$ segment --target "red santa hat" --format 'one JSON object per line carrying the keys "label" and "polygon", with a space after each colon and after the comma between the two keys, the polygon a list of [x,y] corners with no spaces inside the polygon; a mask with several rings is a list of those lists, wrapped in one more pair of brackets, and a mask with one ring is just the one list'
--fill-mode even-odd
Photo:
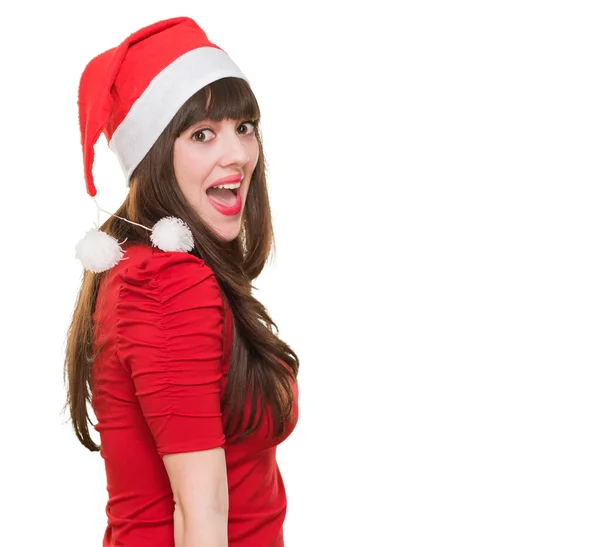
{"label": "red santa hat", "polygon": [[227,54],[208,39],[204,31],[191,18],[182,17],[156,22],[132,34],[117,47],[100,54],[89,63],[82,74],[79,90],[79,115],[85,179],[88,193],[93,197],[96,193],[92,172],[95,144],[102,131],[118,158],[127,180],[181,106],[198,90],[215,81],[225,77],[246,78]]}
{"label": "red santa hat", "polygon": [[[119,161],[128,183],[133,171],[145,156],[182,105],[198,90],[215,81],[227,77],[247,79],[227,54],[208,39],[204,31],[191,18],[181,17],[156,22],[133,33],[119,45],[95,57],[86,67],[80,80],[78,104],[85,180],[88,193],[93,199],[97,192],[93,178],[94,147],[102,131]],[[78,244],[76,254],[86,269],[96,272],[104,271],[118,262],[124,254],[117,241],[106,234],[93,230]],[[158,247],[160,242],[169,241],[168,250],[191,250],[193,243],[189,229],[178,219],[162,220],[163,234],[153,234],[152,240]],[[164,231],[167,226],[172,232]]]}

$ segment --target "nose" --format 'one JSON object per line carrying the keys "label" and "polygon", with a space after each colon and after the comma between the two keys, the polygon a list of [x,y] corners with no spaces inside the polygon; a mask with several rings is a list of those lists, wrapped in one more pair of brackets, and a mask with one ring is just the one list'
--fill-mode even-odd
{"label": "nose", "polygon": [[237,127],[224,132],[224,137],[222,140],[222,146],[221,163],[223,167],[234,165],[242,167],[248,163],[250,158],[249,157],[248,151],[243,141],[243,136],[237,133]]}

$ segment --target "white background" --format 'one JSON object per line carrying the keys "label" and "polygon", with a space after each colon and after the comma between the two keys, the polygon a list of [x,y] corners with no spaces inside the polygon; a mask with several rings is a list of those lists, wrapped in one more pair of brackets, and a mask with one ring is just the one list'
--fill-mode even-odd
{"label": "white background", "polygon": [[[87,61],[144,25],[172,16],[191,15],[248,75],[260,101],[277,245],[275,260],[258,280],[260,297],[301,359],[299,425],[278,453],[289,500],[285,547],[600,546],[599,340],[600,318],[599,202],[600,98],[600,15],[597,2],[570,1],[268,2],[29,2],[2,8],[1,61],[1,277],[2,377],[0,393],[3,546],[99,546],[104,532],[106,492],[102,459],[78,444],[61,410],[65,395],[62,377],[64,341],[82,271],[73,247],[95,221],[94,202],[85,194],[76,104],[78,79]],[[126,192],[117,162],[101,136],[94,171],[101,207],[115,210]]]}

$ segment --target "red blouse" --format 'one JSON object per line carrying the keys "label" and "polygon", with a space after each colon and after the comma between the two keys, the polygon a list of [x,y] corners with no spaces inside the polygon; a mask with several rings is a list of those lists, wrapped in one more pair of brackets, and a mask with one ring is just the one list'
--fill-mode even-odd
{"label": "red blouse", "polygon": [[[268,429],[272,419],[269,414],[255,433],[237,444],[228,444],[223,433],[224,420],[220,408],[220,400],[226,385],[231,345],[231,320],[226,333],[223,301],[213,272],[203,261],[187,253],[167,253],[144,245],[133,245],[127,250],[125,259],[107,273],[101,281],[94,316],[94,351],[101,350],[92,367],[92,406],[95,413],[107,478],[108,501],[106,507],[108,522],[103,547],[174,547],[173,511],[174,502],[169,480],[162,459],[162,455],[221,447],[225,450],[229,491],[229,546],[234,547],[280,547],[284,545],[282,527],[286,512],[286,494],[276,460],[276,448],[294,429],[298,416],[298,391],[294,382],[294,420],[276,442],[271,438]],[[246,402],[246,416],[250,409]]]}

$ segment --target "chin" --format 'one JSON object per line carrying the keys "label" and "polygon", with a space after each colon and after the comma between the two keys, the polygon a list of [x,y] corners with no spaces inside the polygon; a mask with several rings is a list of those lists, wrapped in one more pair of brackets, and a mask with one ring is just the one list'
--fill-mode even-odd
{"label": "chin", "polygon": [[237,223],[233,226],[214,226],[212,227],[222,241],[230,242],[234,240],[239,236],[241,229],[240,223]]}

